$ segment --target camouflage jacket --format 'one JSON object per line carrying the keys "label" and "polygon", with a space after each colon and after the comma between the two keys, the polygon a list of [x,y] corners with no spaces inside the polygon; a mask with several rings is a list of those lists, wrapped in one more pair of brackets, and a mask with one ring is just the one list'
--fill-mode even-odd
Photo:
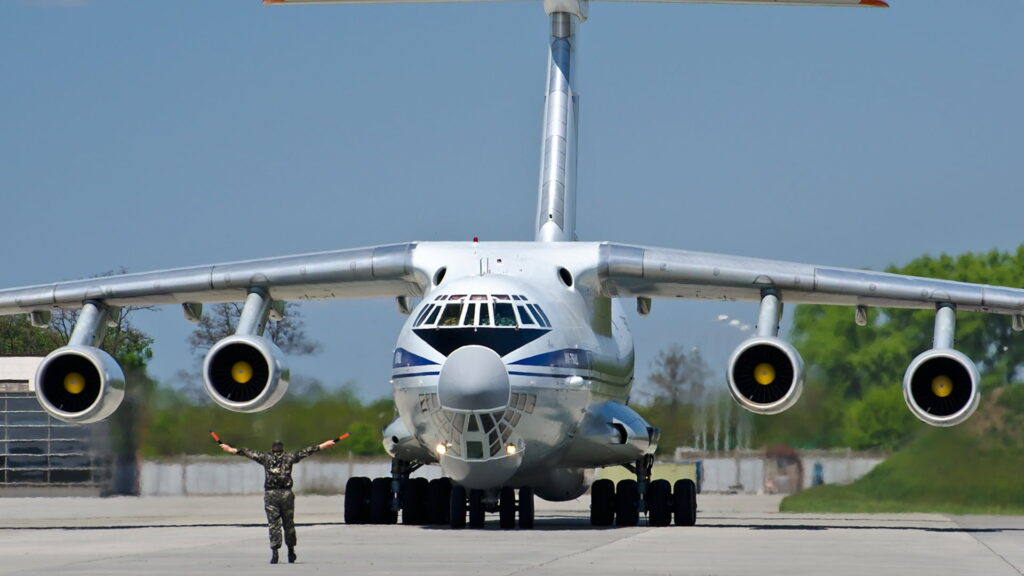
{"label": "camouflage jacket", "polygon": [[314,445],[295,452],[283,452],[279,454],[261,452],[245,448],[239,448],[237,454],[249,458],[262,465],[265,470],[265,481],[264,486],[265,490],[286,489],[291,489],[293,485],[292,472],[293,465],[310,455],[320,450],[319,445]]}

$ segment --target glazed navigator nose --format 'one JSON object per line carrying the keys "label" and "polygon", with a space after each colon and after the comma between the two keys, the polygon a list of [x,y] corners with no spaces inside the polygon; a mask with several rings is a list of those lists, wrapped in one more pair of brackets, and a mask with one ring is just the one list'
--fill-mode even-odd
{"label": "glazed navigator nose", "polygon": [[478,411],[503,409],[507,406],[510,396],[509,376],[505,365],[498,354],[489,348],[476,345],[468,345],[455,350],[446,360],[440,372],[438,383],[438,392],[441,405],[449,409]]}

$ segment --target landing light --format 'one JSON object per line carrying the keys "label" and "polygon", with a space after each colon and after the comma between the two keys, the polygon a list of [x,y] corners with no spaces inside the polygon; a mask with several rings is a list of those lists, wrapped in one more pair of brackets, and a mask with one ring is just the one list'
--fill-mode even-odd
{"label": "landing light", "polygon": [[517,447],[513,444],[508,444],[506,447],[506,451],[508,455],[515,455],[518,451]]}
{"label": "landing light", "polygon": [[444,443],[438,443],[435,448],[436,452],[440,455],[445,455],[447,451],[447,445]]}

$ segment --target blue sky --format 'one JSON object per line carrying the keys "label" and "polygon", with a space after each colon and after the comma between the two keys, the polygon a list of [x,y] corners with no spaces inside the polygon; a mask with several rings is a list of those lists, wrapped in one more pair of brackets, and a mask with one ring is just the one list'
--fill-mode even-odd
{"label": "blue sky", "polygon": [[[83,277],[120,267],[139,271],[411,240],[521,240],[533,238],[548,22],[539,2],[355,6],[263,6],[257,1],[11,0],[0,5],[0,192],[4,207],[0,286],[17,286]],[[1024,120],[1023,3],[1013,0],[977,2],[893,0],[889,10],[594,3],[581,32],[578,60],[581,118],[579,234],[584,238],[876,269],[928,254],[1016,248],[1024,239]],[[391,349],[403,320],[390,300],[303,304],[308,330],[325,348],[317,357],[291,359],[292,369],[333,385],[354,380],[367,398],[387,395]],[[754,322],[753,306],[656,301],[652,317],[633,319],[641,381],[656,351],[673,343],[701,347],[717,371],[742,334],[714,320],[721,313]],[[158,339],[152,371],[165,382],[193,362],[185,342],[191,328],[174,308],[140,316],[139,324]]]}

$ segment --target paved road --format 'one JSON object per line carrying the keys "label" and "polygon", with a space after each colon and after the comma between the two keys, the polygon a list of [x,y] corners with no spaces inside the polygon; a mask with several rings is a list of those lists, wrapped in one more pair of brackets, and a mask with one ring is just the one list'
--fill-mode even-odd
{"label": "paved road", "polygon": [[1024,517],[950,517],[939,515],[812,515],[778,514],[776,497],[704,495],[700,500],[699,527],[596,529],[587,524],[587,499],[565,504],[538,503],[536,531],[500,531],[492,519],[485,530],[454,530],[398,526],[349,526],[340,522],[341,497],[299,496],[299,563],[271,567],[260,497],[126,498],[0,498],[0,574],[36,575],[185,574],[329,574],[445,576],[473,575],[502,576],[521,574],[563,576],[606,574],[795,576],[800,575],[1024,575]]}

